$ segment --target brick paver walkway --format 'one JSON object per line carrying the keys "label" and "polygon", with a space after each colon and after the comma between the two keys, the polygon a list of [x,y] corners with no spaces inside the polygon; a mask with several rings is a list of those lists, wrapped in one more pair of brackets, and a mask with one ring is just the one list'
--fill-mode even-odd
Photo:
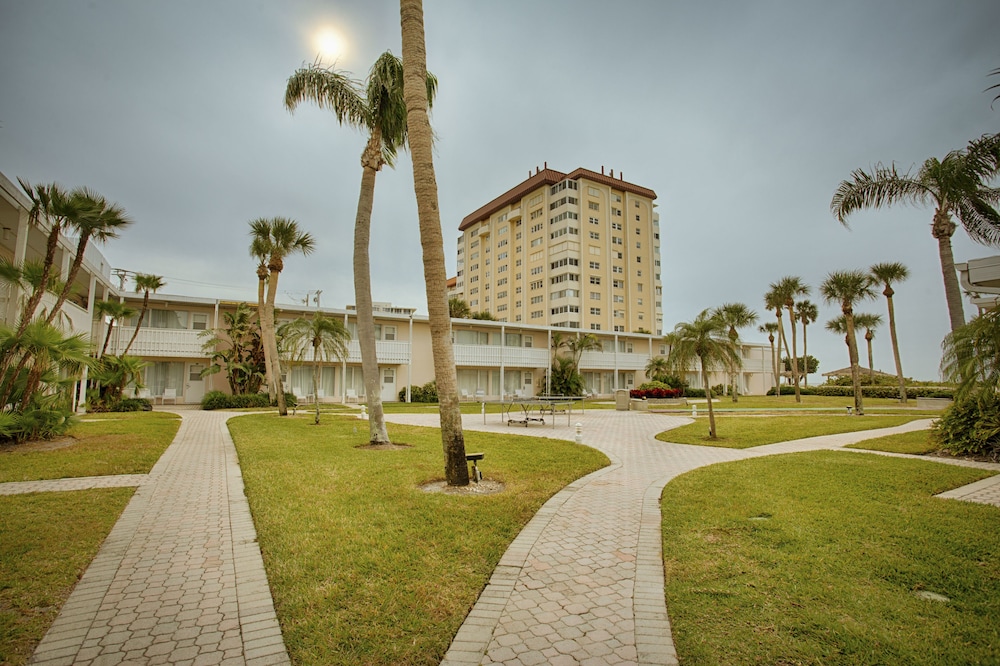
{"label": "brick paver walkway", "polygon": [[224,422],[233,414],[184,410],[176,438],[142,483],[34,654],[30,663],[50,665],[161,664],[289,664],[276,618],[234,448]]}
{"label": "brick paver walkway", "polygon": [[[677,475],[709,464],[798,451],[837,448],[872,437],[928,427],[930,421],[920,421],[895,428],[799,440],[742,450],[661,443],[654,439],[655,434],[691,421],[684,417],[636,412],[593,411],[573,416],[573,422],[582,424],[583,442],[606,453],[613,464],[573,483],[550,499],[511,544],[453,642],[442,664],[449,666],[491,664],[677,664],[664,596],[659,498],[665,484]],[[497,415],[476,415],[463,417],[465,429],[573,440],[576,432],[561,419],[555,427],[507,427]],[[437,425],[437,415],[387,415],[392,421],[417,425]],[[489,453],[481,466],[489,473]],[[1000,465],[976,464],[1000,471]]]}

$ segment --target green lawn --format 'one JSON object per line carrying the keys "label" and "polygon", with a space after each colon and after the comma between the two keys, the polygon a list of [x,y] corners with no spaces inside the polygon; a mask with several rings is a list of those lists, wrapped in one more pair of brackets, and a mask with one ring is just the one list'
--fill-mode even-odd
{"label": "green lawn", "polygon": [[[682,664],[996,664],[1000,643],[1000,508],[937,498],[930,495],[988,476],[989,472],[917,461],[835,452],[809,452],[711,466],[685,474],[668,484],[662,496],[667,605]],[[950,601],[933,601],[917,596],[921,591],[945,595]]]}
{"label": "green lawn", "polygon": [[[738,402],[733,403],[730,396],[717,396],[712,399],[714,407],[720,409],[765,409],[769,410],[804,409],[822,409],[846,411],[846,407],[854,405],[853,397],[802,395],[802,403],[796,403],[794,395],[784,395],[777,398],[773,396],[740,396]],[[898,409],[910,411],[915,411],[916,400],[911,398],[905,407],[897,399],[871,398],[865,397],[864,402],[865,411],[872,409],[880,411]],[[702,403],[698,405],[699,412],[707,408],[706,404]],[[940,410],[926,413],[940,414]],[[690,400],[699,400],[697,397]]]}
{"label": "green lawn", "polygon": [[98,551],[101,544],[134,492],[133,487],[65,492],[38,493],[0,497],[0,629],[0,664],[25,664],[55,618],[77,581]]}
{"label": "green lawn", "polygon": [[940,450],[940,445],[934,438],[931,430],[922,430],[876,438],[863,441],[856,444],[849,445],[845,448],[851,448],[907,454],[921,455]]}
{"label": "green lawn", "polygon": [[437,664],[510,542],[547,499],[571,481],[609,463],[595,450],[556,440],[465,432],[467,450],[487,453],[481,467],[486,477],[506,482],[506,492],[488,496],[452,496],[422,492],[419,484],[443,477],[443,457],[439,430],[389,425],[392,440],[412,445],[402,450],[363,450],[354,447],[367,441],[367,425],[350,418],[325,417],[321,426],[311,425],[307,419],[280,420],[267,414],[233,418],[229,423],[239,454],[241,467],[285,641],[295,664]]}
{"label": "green lawn", "polygon": [[76,440],[71,446],[45,451],[35,451],[16,446],[0,451],[0,482],[20,481],[106,475],[148,473],[175,436],[181,420],[174,414],[159,412],[131,413],[87,415],[68,432],[68,436]]}
{"label": "green lawn", "polygon": [[928,417],[920,415],[905,414],[897,415],[869,415],[862,417],[822,414],[810,412],[784,416],[744,416],[716,415],[717,440],[708,439],[708,419],[701,410],[695,422],[658,434],[657,439],[668,442],[742,449],[779,442],[816,436],[897,426],[915,420]]}

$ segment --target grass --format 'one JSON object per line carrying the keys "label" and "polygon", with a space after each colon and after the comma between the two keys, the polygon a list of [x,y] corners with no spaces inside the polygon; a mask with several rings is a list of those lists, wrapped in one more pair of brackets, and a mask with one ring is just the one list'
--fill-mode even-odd
{"label": "grass", "polygon": [[701,445],[741,449],[790,440],[816,436],[897,426],[926,417],[912,414],[856,417],[843,415],[829,415],[807,412],[799,415],[777,416],[716,416],[716,428],[718,439],[712,440],[707,437],[708,425],[707,416],[700,416],[692,423],[657,434],[657,439],[673,443]]}
{"label": "grass", "polygon": [[180,425],[180,419],[174,414],[159,412],[128,413],[88,415],[69,430],[68,436],[76,440],[71,446],[45,451],[36,450],[20,445],[4,449],[0,454],[0,482],[22,481],[106,475],[148,473],[175,435]]}
{"label": "grass", "polygon": [[26,663],[36,646],[50,626],[81,575],[96,554],[101,544],[134,492],[132,487],[5,496],[0,497],[0,630],[0,664],[18,665]]}
{"label": "grass", "polygon": [[[775,410],[814,409],[828,409],[846,412],[846,407],[854,405],[853,397],[802,395],[802,403],[796,403],[793,395],[784,395],[777,398],[773,396],[740,396],[738,402],[733,403],[730,396],[713,396],[713,404],[716,409],[758,409]],[[910,412],[915,410],[916,400],[911,398],[905,407],[897,399],[873,398],[864,397],[864,410],[875,409],[880,411],[898,409]],[[699,412],[708,407],[702,403],[698,405]],[[940,414],[940,410],[928,413]],[[699,400],[699,398],[692,398],[689,400]]]}
{"label": "grass", "polygon": [[231,419],[229,426],[237,446],[246,488],[286,644],[295,664],[437,664],[511,541],[548,498],[574,479],[608,464],[605,455],[565,441],[465,432],[467,450],[487,453],[481,467],[486,477],[507,483],[505,492],[488,496],[454,496],[421,492],[419,484],[443,477],[443,457],[439,430],[388,425],[393,441],[412,445],[407,449],[374,451],[354,448],[367,441],[367,427],[355,419],[328,417],[317,427],[304,419],[280,421],[269,414]]}
{"label": "grass", "polygon": [[[683,664],[923,664],[996,663],[1000,641],[1000,508],[933,498],[933,494],[977,480],[990,472],[909,460],[833,452],[811,452],[715,465],[683,475],[666,486],[662,499],[667,603],[679,656]],[[947,603],[920,598],[917,592],[934,592],[950,599]]]}
{"label": "grass", "polygon": [[923,430],[880,437],[849,445],[845,448],[852,448],[906,454],[922,455],[936,451],[940,449],[940,445],[929,430]]}

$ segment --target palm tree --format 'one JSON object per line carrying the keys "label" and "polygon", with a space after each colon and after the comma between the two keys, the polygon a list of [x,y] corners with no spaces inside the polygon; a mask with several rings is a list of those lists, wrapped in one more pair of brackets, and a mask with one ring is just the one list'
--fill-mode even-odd
{"label": "palm tree", "polygon": [[598,338],[593,333],[586,333],[569,339],[565,344],[566,348],[570,351],[574,369],[579,373],[579,364],[583,353],[587,351],[594,351],[602,349],[602,344]]}
{"label": "palm tree", "polygon": [[225,371],[231,392],[235,395],[257,393],[266,377],[263,338],[258,320],[254,320],[249,306],[241,301],[233,312],[223,312],[222,316],[225,326],[221,329],[203,331],[201,335],[208,338],[203,344],[203,349],[210,354],[212,363],[202,371],[202,377]]}
{"label": "palm tree", "polygon": [[44,387],[58,383],[61,375],[77,376],[90,359],[88,354],[89,344],[84,334],[66,336],[61,330],[39,318],[31,321],[19,337],[4,327],[0,328],[0,347],[15,357],[21,357],[16,369],[3,377],[0,389],[0,404],[17,403],[20,412],[29,407]]}
{"label": "palm tree", "polygon": [[103,319],[108,317],[108,326],[103,345],[99,356],[103,356],[106,354],[110,339],[116,322],[118,322],[136,315],[137,311],[124,303],[117,301],[103,300],[95,303],[95,312]]}
{"label": "palm tree", "polygon": [[400,5],[405,98],[407,111],[408,142],[412,156],[414,187],[417,204],[436,383],[438,388],[441,431],[445,460],[445,475],[448,485],[468,485],[469,481],[453,351],[450,340],[451,326],[448,308],[447,281],[437,188],[432,149],[432,134],[428,114],[426,51],[421,0],[401,0]]}
{"label": "palm tree", "polygon": [[451,318],[467,319],[471,317],[471,311],[466,301],[458,297],[451,297],[449,300],[449,314]]}
{"label": "palm tree", "polygon": [[903,404],[907,403],[906,383],[902,370],[896,329],[893,297],[895,293],[891,284],[907,280],[909,273],[907,268],[903,263],[893,262],[874,264],[870,269],[873,279],[884,285],[883,295],[886,297],[888,314],[888,323],[899,388],[900,399]]}
{"label": "palm tree", "polygon": [[851,368],[855,407],[855,413],[859,416],[863,415],[863,403],[860,382],[857,344],[855,334],[854,313],[853,308],[857,303],[874,297],[874,290],[870,276],[862,271],[841,271],[830,273],[820,287],[820,292],[825,302],[839,304],[845,320],[844,324]]}
{"label": "palm tree", "polygon": [[83,262],[86,249],[91,240],[101,243],[118,236],[118,232],[132,223],[122,207],[117,204],[109,202],[102,196],[86,188],[75,188],[70,195],[72,210],[66,219],[67,225],[79,234],[74,258],[69,270],[65,285],[45,321],[51,324],[72,291],[75,281]]}
{"label": "palm tree", "polygon": [[254,239],[251,245],[251,253],[266,248],[268,277],[266,302],[262,319],[262,330],[266,331],[265,338],[265,348],[273,378],[279,414],[284,417],[288,414],[281,377],[280,363],[275,329],[274,308],[279,276],[284,267],[284,258],[295,251],[307,255],[314,251],[315,241],[311,235],[300,230],[297,221],[282,217],[259,218],[251,222],[251,228]]}
{"label": "palm tree", "polygon": [[258,307],[257,312],[265,358],[265,380],[270,402],[276,404],[276,395],[268,332],[264,328],[264,322],[266,306],[266,287],[269,275],[267,264],[270,253],[270,221],[264,218],[259,218],[250,222],[251,230],[251,242],[249,251],[252,257],[258,260],[256,271],[258,282]]}
{"label": "palm tree", "polygon": [[805,386],[808,387],[808,376],[810,369],[810,365],[807,347],[807,326],[817,321],[818,315],[818,309],[816,305],[807,299],[796,303],[795,308],[795,314],[798,320],[802,323],[803,345],[803,356],[806,366],[803,376]]}
{"label": "palm tree", "polygon": [[774,322],[767,322],[758,327],[759,333],[767,333],[771,348],[771,355],[773,376],[775,392],[776,397],[780,396],[780,376],[778,370],[778,364],[775,347],[775,333],[779,332],[778,324]]}
{"label": "palm tree", "polygon": [[[739,348],[739,336],[738,329],[749,327],[756,323],[758,319],[758,314],[742,303],[727,303],[715,309],[713,314],[720,319],[728,328],[728,336],[733,345]],[[738,402],[737,375],[738,364],[734,364],[729,367],[730,382],[732,389],[732,402]]]}
{"label": "palm tree", "polygon": [[335,359],[342,360],[348,356],[347,345],[351,338],[351,334],[341,322],[317,312],[311,319],[299,318],[282,326],[281,335],[284,344],[288,346],[301,361],[311,349],[313,356],[313,392],[315,408],[315,425],[320,423],[319,401],[320,373],[321,364]]}
{"label": "palm tree", "polygon": [[[403,67],[399,59],[387,50],[379,57],[370,70],[364,95],[348,74],[316,63],[299,69],[289,79],[286,86],[285,106],[291,113],[304,100],[333,111],[338,121],[368,132],[368,140],[361,157],[363,173],[354,229],[354,277],[358,335],[369,414],[370,444],[389,443],[382,406],[372,303],[369,254],[371,215],[377,174],[385,164],[393,168],[398,149],[405,148],[407,135],[407,111],[403,96]],[[437,83],[434,76],[429,73],[426,77],[428,107],[432,105]]]}
{"label": "palm tree", "polygon": [[[776,317],[776,322],[775,327],[778,334],[778,340],[777,349],[779,358],[783,346],[787,355],[791,356],[787,338],[785,335],[783,325],[784,295],[778,291],[778,284],[772,283],[769,289],[764,296],[765,307],[769,310],[774,312]],[[780,397],[780,382],[779,389],[775,395]],[[778,365],[776,364],[774,369],[778,370]],[[776,379],[782,375],[776,374]]]}
{"label": "palm tree", "polygon": [[[769,298],[765,295],[765,300],[778,305],[778,309],[783,306],[788,313],[792,337],[791,349],[787,349],[787,338],[786,342],[786,350],[791,360],[791,366],[796,402],[801,402],[798,367],[796,329],[796,318],[794,310],[796,297],[808,295],[811,288],[801,282],[800,278],[793,276],[786,276],[777,282],[770,285]],[[779,326],[781,320],[779,315]]]}
{"label": "palm tree", "polygon": [[150,292],[154,293],[166,284],[161,276],[140,273],[135,275],[135,292],[143,292],[143,301],[140,313],[133,333],[122,355],[127,355],[137,337],[146,315],[148,311]]}
{"label": "palm tree", "polygon": [[681,322],[676,325],[673,332],[675,336],[668,362],[671,368],[681,372],[693,365],[694,359],[698,359],[701,367],[702,381],[708,401],[709,421],[710,425],[709,438],[713,440],[717,438],[709,373],[715,367],[728,368],[740,362],[738,348],[729,336],[729,326],[722,320],[706,308],[691,322]]}
{"label": "palm tree", "polygon": [[830,207],[834,216],[846,227],[848,218],[853,212],[865,208],[879,208],[896,203],[933,204],[935,208],[931,232],[937,241],[952,332],[965,323],[960,290],[955,270],[951,239],[957,227],[952,218],[957,218],[973,241],[992,246],[1000,245],[1000,213],[995,206],[1000,200],[1000,191],[988,185],[1000,172],[1000,134],[993,134],[971,141],[966,149],[951,151],[943,159],[931,158],[925,161],[916,174],[898,173],[895,167],[878,164],[869,172],[859,169],[852,172],[852,179],[841,182],[832,199]]}
{"label": "palm tree", "polygon": [[869,376],[872,381],[874,380],[873,354],[873,348],[872,343],[875,336],[874,330],[883,323],[880,315],[869,313],[855,313],[854,318],[855,328],[865,328],[865,339],[867,344],[869,368]]}
{"label": "palm tree", "polygon": [[666,358],[662,356],[656,356],[649,359],[645,367],[644,371],[648,379],[652,381],[657,381],[662,382],[664,377],[669,374],[669,367]]}
{"label": "palm tree", "polygon": [[990,394],[994,395],[1000,394],[1000,309],[993,309],[976,316],[966,325],[946,337],[943,344],[942,373],[947,380],[958,382],[956,400],[963,400],[976,393]]}

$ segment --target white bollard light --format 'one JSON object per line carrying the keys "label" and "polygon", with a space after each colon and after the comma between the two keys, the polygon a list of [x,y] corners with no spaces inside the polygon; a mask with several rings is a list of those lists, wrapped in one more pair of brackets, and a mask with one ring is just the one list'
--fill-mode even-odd
{"label": "white bollard light", "polygon": [[366,407],[365,405],[362,405],[360,411],[359,418],[363,420],[367,420],[368,418]]}
{"label": "white bollard light", "polygon": [[694,404],[692,406],[692,412],[691,416],[693,417],[697,417],[697,406],[698,405]]}
{"label": "white bollard light", "polygon": [[575,425],[575,441],[578,445],[583,443],[582,430],[582,423],[578,422]]}

